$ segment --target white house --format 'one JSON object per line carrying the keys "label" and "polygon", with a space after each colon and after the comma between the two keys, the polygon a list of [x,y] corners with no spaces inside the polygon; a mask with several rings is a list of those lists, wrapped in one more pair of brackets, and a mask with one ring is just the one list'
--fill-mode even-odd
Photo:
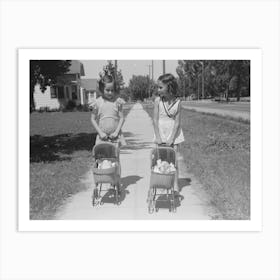
{"label": "white house", "polygon": [[87,79],[83,78],[82,80],[81,78],[81,85],[83,93],[83,99],[85,105],[87,103],[94,99],[96,99],[97,95],[97,79]]}
{"label": "white house", "polygon": [[34,97],[35,109],[38,110],[41,108],[58,109],[66,106],[69,101],[70,100],[74,101],[77,105],[86,103],[85,96],[85,91],[81,84],[81,77],[85,76],[83,64],[79,61],[75,60],[71,60],[71,65],[68,72],[61,76],[57,77],[57,82],[55,86],[48,86],[44,92],[41,91],[39,84],[36,85],[34,89]]}

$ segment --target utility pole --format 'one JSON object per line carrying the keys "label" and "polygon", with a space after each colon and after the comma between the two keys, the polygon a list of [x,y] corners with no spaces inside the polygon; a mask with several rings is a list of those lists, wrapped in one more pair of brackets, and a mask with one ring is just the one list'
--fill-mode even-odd
{"label": "utility pole", "polygon": [[153,67],[153,65],[149,65],[151,64],[147,65],[149,67],[149,71],[148,86],[148,97],[150,97],[150,86],[151,72],[151,67]]}
{"label": "utility pole", "polygon": [[202,66],[202,72],[201,76],[202,80],[202,98],[203,100],[205,96],[204,95],[204,62],[202,62],[204,61],[200,62]]}
{"label": "utility pole", "polygon": [[183,84],[184,96],[184,100],[186,100],[186,78],[184,74],[183,79]]}
{"label": "utility pole", "polygon": [[114,67],[115,65],[114,69],[115,67],[114,72],[114,81],[115,79],[114,86],[115,90],[117,90],[118,92],[119,86],[117,80],[117,60],[115,60],[115,64]]}
{"label": "utility pole", "polygon": [[199,74],[197,77],[197,100],[199,100]]}
{"label": "utility pole", "polygon": [[154,63],[152,59],[152,82],[154,79]]}
{"label": "utility pole", "polygon": [[163,74],[165,74],[165,60],[163,60]]}
{"label": "utility pole", "polygon": [[117,77],[117,60],[115,60],[115,80]]}

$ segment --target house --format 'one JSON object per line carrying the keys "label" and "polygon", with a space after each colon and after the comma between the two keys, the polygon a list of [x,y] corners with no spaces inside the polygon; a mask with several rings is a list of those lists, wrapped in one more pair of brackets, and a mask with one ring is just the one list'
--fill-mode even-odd
{"label": "house", "polygon": [[81,84],[81,77],[85,76],[84,67],[80,61],[76,60],[72,60],[70,65],[69,71],[61,76],[57,77],[57,83],[53,86],[47,86],[46,91],[42,92],[38,83],[34,89],[34,97],[35,109],[38,110],[41,108],[58,109],[66,106],[71,99],[77,105],[81,104],[85,104],[85,99],[84,90]]}
{"label": "house", "polygon": [[86,104],[92,100],[97,98],[97,87],[98,89],[97,83],[97,79],[87,79],[83,78],[82,80],[81,78],[81,86],[83,90],[83,96],[84,104]]}

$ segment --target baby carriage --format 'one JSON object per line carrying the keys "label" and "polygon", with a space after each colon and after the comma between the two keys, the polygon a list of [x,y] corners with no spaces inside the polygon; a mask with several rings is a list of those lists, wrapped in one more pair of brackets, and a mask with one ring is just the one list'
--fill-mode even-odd
{"label": "baby carriage", "polygon": [[[92,198],[92,206],[105,203],[102,200],[103,196],[100,194],[105,191],[111,193],[113,192],[115,200],[114,201],[115,204],[120,205],[121,186],[120,181],[121,173],[121,169],[119,157],[119,149],[114,143],[108,142],[103,142],[94,146],[93,151],[93,167],[92,167],[94,179],[94,186]],[[107,186],[106,188],[102,189],[102,188],[105,183]],[[106,163],[106,169],[104,164]]]}
{"label": "baby carriage", "polygon": [[[164,145],[161,145],[151,150],[151,170],[150,185],[147,202],[148,202],[148,210],[151,215],[154,211],[154,210],[158,211],[157,203],[161,201],[170,202],[169,212],[176,212],[175,197],[174,185],[176,169],[177,168],[176,161],[176,153],[173,147],[168,146]],[[162,170],[156,170],[157,166],[159,162],[169,163],[169,167],[170,166],[174,167],[172,169],[166,170],[168,172],[159,172]],[[161,189],[161,193],[156,192]],[[162,194],[165,193],[165,195]]]}

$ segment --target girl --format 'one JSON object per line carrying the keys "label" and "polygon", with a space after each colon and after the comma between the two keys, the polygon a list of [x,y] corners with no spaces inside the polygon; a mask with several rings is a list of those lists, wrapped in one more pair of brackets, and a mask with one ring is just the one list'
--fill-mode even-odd
{"label": "girl", "polygon": [[[181,105],[180,101],[177,97],[178,85],[175,77],[171,74],[164,74],[159,77],[157,83],[158,87],[158,91],[159,97],[155,98],[154,108],[154,112],[153,121],[155,136],[155,143],[159,145],[163,143],[169,146],[173,145],[177,155],[178,155],[178,145],[184,141],[184,136],[182,130],[180,126],[180,117]],[[178,172],[177,170],[175,180],[175,188],[179,193],[178,184]]]}
{"label": "girl", "polygon": [[116,84],[112,76],[106,75],[100,79],[99,84],[99,90],[101,91],[102,95],[93,101],[89,105],[92,112],[91,117],[91,121],[93,126],[98,134],[96,138],[96,144],[109,139],[117,144],[118,146],[126,144],[123,136],[121,131],[124,121],[124,117],[122,109],[122,105],[125,103],[123,99],[118,98],[116,90]]}

